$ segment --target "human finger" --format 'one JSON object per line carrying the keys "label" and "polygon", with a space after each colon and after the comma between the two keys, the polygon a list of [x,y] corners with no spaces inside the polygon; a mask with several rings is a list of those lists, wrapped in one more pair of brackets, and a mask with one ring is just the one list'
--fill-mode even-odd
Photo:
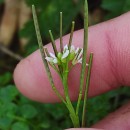
{"label": "human finger", "polygon": [[[119,17],[109,21],[93,26],[89,28],[89,45],[88,56],[92,51],[94,54],[94,56],[91,76],[89,93],[89,97],[98,95],[105,92],[109,91],[123,85],[130,86],[130,36],[129,38],[130,30],[130,25],[129,27],[130,19],[130,12]],[[21,61],[17,66],[14,73],[14,80],[19,90],[26,96],[33,100],[44,102],[55,102],[59,101],[59,100],[53,91],[51,87],[42,62],[41,56],[39,51],[36,51],[28,57]],[[69,88],[70,96],[72,100],[76,100],[78,95],[79,87],[80,70],[81,66],[77,64],[69,74]],[[82,47],[83,39],[83,30],[74,32],[73,44],[76,46]],[[51,70],[52,74],[57,88],[63,96],[63,88],[59,78],[52,68]],[[64,44],[68,43],[69,39],[69,34],[63,38]],[[52,50],[51,45],[47,45],[48,50],[51,52]],[[59,40],[56,40],[57,46],[59,48]]]}
{"label": "human finger", "polygon": [[113,112],[110,114],[105,118],[101,121],[94,125],[93,128],[97,128],[107,130],[129,130],[130,128],[130,103],[129,103],[125,105],[118,110],[114,112]]}
{"label": "human finger", "polygon": [[130,130],[130,103],[129,103],[125,105],[114,112],[111,113],[106,117],[100,121],[96,124],[91,127],[93,128],[79,128],[67,129],[70,130]]}

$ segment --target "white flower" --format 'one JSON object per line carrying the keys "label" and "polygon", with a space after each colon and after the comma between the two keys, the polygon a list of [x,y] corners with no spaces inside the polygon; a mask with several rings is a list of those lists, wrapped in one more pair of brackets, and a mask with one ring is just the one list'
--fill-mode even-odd
{"label": "white flower", "polygon": [[67,43],[64,47],[63,53],[65,50],[68,50],[68,46]]}
{"label": "white flower", "polygon": [[75,54],[77,54],[79,50],[79,48],[78,48],[75,50]]}
{"label": "white flower", "polygon": [[56,58],[56,57],[53,53],[49,53],[52,58]]}
{"label": "white flower", "polygon": [[[72,44],[70,48],[70,53],[76,50],[75,49],[75,48]],[[64,47],[63,52],[63,53],[67,50],[69,50],[67,43]]]}
{"label": "white flower", "polygon": [[75,52],[75,47],[72,45],[70,49],[70,53],[73,52]]}
{"label": "white flower", "polygon": [[[59,52],[57,58],[53,53],[49,53],[50,56],[47,56],[45,59],[49,62],[53,64],[57,64],[62,65],[60,64],[65,63],[71,61],[72,61],[72,65],[74,65],[78,63],[82,64],[82,60],[83,50],[84,49],[76,48],[72,45],[71,44],[70,51],[68,45],[65,45],[62,53]],[[67,59],[68,57],[68,61]],[[88,65],[87,63],[86,65]]]}
{"label": "white flower", "polygon": [[70,50],[66,50],[66,52],[65,50],[62,56],[62,60],[63,59],[67,58],[70,52],[68,51]]}
{"label": "white flower", "polygon": [[59,63],[58,62],[58,61],[57,57],[52,53],[49,53],[50,55],[50,57],[47,56],[45,59],[49,62],[55,64]]}
{"label": "white flower", "polygon": [[70,55],[68,54],[70,54],[75,51],[75,47],[73,45],[70,47],[70,51],[68,46],[67,43],[64,47],[63,51],[62,60],[62,61]]}
{"label": "white flower", "polygon": [[83,49],[80,50],[78,47],[75,52],[75,56],[72,62],[73,66],[74,65],[78,63],[81,63],[82,65],[82,59]]}

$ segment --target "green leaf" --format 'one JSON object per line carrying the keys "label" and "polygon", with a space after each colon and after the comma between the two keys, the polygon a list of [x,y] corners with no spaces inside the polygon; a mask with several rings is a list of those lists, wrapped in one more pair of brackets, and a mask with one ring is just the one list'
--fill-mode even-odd
{"label": "green leaf", "polygon": [[44,120],[44,121],[41,125],[40,123],[40,127],[46,129],[50,127],[50,123],[49,120]]}
{"label": "green leaf", "polygon": [[1,88],[0,91],[0,99],[4,101],[5,102],[9,102],[15,99],[15,98],[19,93],[15,86],[14,85],[10,85],[4,88]]}
{"label": "green leaf", "polygon": [[130,10],[130,0],[125,0],[124,7],[123,8],[123,12],[126,12]]}
{"label": "green leaf", "polygon": [[130,10],[130,0],[122,0],[124,1],[120,0],[103,0],[102,3],[101,7],[106,10],[108,11],[108,12],[105,18],[108,19],[121,15],[121,14]]}
{"label": "green leaf", "polygon": [[5,117],[6,116],[11,119],[12,117],[8,115],[15,115],[18,109],[18,106],[15,104],[11,102],[5,102],[1,105],[0,106],[0,116],[3,117],[1,116]]}
{"label": "green leaf", "polygon": [[26,118],[30,119],[35,117],[35,115],[36,117],[38,113],[35,107],[31,105],[27,104],[22,106],[21,105],[20,111],[23,117]]}
{"label": "green leaf", "polygon": [[[103,0],[102,4],[102,8],[107,9],[105,10],[116,12],[120,9],[121,9],[124,2],[125,1],[119,0]],[[117,9],[117,7],[118,7],[118,8]]]}
{"label": "green leaf", "polygon": [[10,82],[12,78],[12,74],[8,72],[6,72],[6,73],[0,76],[0,86],[2,86],[6,85]]}
{"label": "green leaf", "polygon": [[[35,0],[26,0],[26,1],[29,6],[33,6],[31,5],[34,4],[37,10],[39,22],[40,27],[43,40],[47,43],[50,39],[48,31],[49,30],[51,29],[54,35],[54,37],[55,39],[59,37],[59,26],[60,28],[59,21],[59,12],[63,11],[63,34],[67,33],[68,29],[69,30],[72,20],[74,20],[78,13],[79,13],[82,1],[79,1],[79,4],[76,5],[72,2],[74,1],[68,0],[64,1],[60,0],[54,1],[56,0],[51,0],[47,1],[39,0],[38,2]],[[37,43],[34,28],[32,20],[30,20],[20,32],[20,36],[29,38],[29,42],[31,46],[29,50],[32,48],[32,44],[33,45],[37,46]]]}
{"label": "green leaf", "polygon": [[0,0],[0,4],[2,4],[4,1],[5,0]]}
{"label": "green leaf", "polygon": [[0,129],[4,130],[9,128],[11,124],[12,120],[9,119],[5,117],[4,118],[0,118]]}
{"label": "green leaf", "polygon": [[39,15],[39,19],[40,27],[44,37],[46,36],[48,38],[49,34],[48,36],[48,30],[50,30],[51,29],[55,37],[59,37],[59,32],[60,34],[59,29],[60,25],[59,20],[60,19],[59,12],[63,12],[63,33],[65,34],[66,30],[67,32],[69,28],[71,24],[71,23],[75,18],[80,9],[81,5],[80,7],[81,3],[80,5],[81,2],[79,2],[78,6],[75,6],[73,2],[74,1],[68,0],[64,1],[58,0],[56,1],[52,0],[52,1],[45,10],[42,11]]}
{"label": "green leaf", "polygon": [[28,125],[24,123],[20,122],[17,122],[12,125],[12,129],[10,130],[30,130]]}

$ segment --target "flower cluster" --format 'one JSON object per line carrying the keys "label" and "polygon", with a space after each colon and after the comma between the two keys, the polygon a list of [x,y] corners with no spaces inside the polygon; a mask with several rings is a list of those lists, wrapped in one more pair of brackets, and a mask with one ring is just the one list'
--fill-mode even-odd
{"label": "flower cluster", "polygon": [[45,59],[50,63],[53,64],[62,65],[64,63],[69,63],[71,60],[72,65],[74,65],[78,63],[82,63],[82,59],[83,49],[79,48],[75,48],[72,44],[69,49],[68,45],[65,45],[62,53],[60,52],[58,52],[57,56],[52,53],[49,53],[49,57],[48,55]]}

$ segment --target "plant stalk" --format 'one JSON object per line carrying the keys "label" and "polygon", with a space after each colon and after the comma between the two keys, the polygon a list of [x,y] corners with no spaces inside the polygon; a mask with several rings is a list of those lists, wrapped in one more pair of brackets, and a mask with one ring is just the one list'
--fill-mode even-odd
{"label": "plant stalk", "polygon": [[62,40],[63,27],[62,28],[63,24],[63,21],[62,23],[63,19],[62,12],[60,12],[60,44],[61,54],[63,51],[63,38]]}
{"label": "plant stalk", "polygon": [[34,22],[36,33],[39,46],[39,47],[41,54],[44,65],[46,70],[47,74],[49,80],[53,90],[56,94],[66,106],[66,102],[55,86],[54,83],[50,70],[47,62],[45,58],[46,57],[45,54],[42,42],[41,33],[40,35],[40,30],[37,18],[35,7],[36,6],[32,5],[32,9]]}
{"label": "plant stalk", "polygon": [[88,5],[87,0],[85,0],[84,9],[84,13],[85,11],[84,16],[84,39],[83,52],[83,56],[82,65],[80,77],[80,87],[78,99],[76,110],[76,114],[78,115],[79,111],[79,109],[83,93],[84,80],[85,74],[86,70],[85,72],[86,68],[86,61],[87,55],[88,41]]}
{"label": "plant stalk", "polygon": [[75,110],[70,99],[68,87],[68,75],[69,71],[68,68],[69,70],[68,66],[68,62],[67,65],[64,66],[63,69],[64,67],[63,72],[63,81],[64,91],[66,99],[67,107],[69,111],[70,115],[70,117],[75,128],[79,128],[80,127],[79,118],[76,114]]}
{"label": "plant stalk", "polygon": [[90,81],[91,73],[92,65],[93,57],[93,53],[90,54],[89,62],[88,71],[86,81],[86,86],[84,98],[83,110],[82,119],[82,127],[85,127],[86,123],[86,119],[85,121],[86,117],[86,110],[88,97],[88,93]]}

